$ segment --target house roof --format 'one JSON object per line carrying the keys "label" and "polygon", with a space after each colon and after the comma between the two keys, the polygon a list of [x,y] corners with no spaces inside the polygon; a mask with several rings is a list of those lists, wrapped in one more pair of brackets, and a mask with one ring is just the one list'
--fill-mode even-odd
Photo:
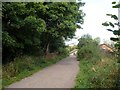
{"label": "house roof", "polygon": [[100,47],[105,50],[112,52],[113,52],[113,48],[106,44],[100,44]]}

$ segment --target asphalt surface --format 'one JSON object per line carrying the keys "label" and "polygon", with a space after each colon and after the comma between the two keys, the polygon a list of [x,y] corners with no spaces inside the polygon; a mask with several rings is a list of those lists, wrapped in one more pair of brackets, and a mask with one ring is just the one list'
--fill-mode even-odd
{"label": "asphalt surface", "polygon": [[75,84],[75,79],[77,74],[79,70],[79,63],[76,59],[76,56],[74,55],[70,55],[70,56],[66,58],[63,60],[62,60],[55,64],[43,69],[44,70],[39,71],[36,73],[26,78],[22,79],[22,80],[12,84],[6,88],[73,88]]}

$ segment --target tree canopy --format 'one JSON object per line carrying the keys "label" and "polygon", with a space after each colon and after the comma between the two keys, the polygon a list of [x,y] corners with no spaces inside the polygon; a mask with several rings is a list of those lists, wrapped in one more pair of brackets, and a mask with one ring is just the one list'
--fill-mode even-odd
{"label": "tree canopy", "polygon": [[[84,19],[83,21],[84,14],[81,9],[79,8],[85,4],[81,2],[75,3],[77,2],[3,2],[2,7],[2,30],[3,54],[3,59],[9,58],[13,58],[17,55],[28,53],[37,53],[54,52],[58,50],[59,50],[59,48],[64,46],[64,40],[69,38],[73,38],[73,37],[75,34],[76,28],[81,28],[81,26],[80,25],[83,24]],[[80,23],[81,24],[79,25],[76,23]]]}
{"label": "tree canopy", "polygon": [[97,56],[99,58],[98,54],[99,56],[98,52],[99,54],[99,49],[98,44],[99,46],[100,39],[98,38],[93,39],[91,35],[87,34],[84,35],[80,37],[82,38],[79,38],[78,42],[79,40],[78,47],[78,53],[77,51],[78,56],[77,56],[79,60],[82,59],[90,59],[95,56]]}

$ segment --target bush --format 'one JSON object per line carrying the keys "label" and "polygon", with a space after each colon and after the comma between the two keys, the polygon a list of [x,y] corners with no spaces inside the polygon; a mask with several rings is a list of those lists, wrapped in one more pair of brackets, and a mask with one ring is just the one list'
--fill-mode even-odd
{"label": "bush", "polygon": [[75,88],[116,88],[116,81],[120,80],[118,79],[117,78],[118,68],[116,63],[116,59],[110,57],[106,57],[106,55],[103,55],[102,60],[98,59],[97,57],[93,57],[90,59],[82,59],[80,62],[80,66],[79,64],[80,69],[79,73],[76,79],[76,84]]}
{"label": "bush", "polygon": [[26,77],[43,68],[47,66],[57,62],[57,61],[61,60],[67,56],[63,55],[59,55],[52,59],[50,59],[48,60],[43,57],[39,56],[31,56],[26,55],[24,56],[15,58],[14,61],[12,61],[9,63],[3,66],[2,67],[3,72],[2,73],[2,79],[3,79],[2,81],[3,87],[12,83],[16,81],[21,80],[21,79]]}
{"label": "bush", "polygon": [[68,55],[69,51],[65,48],[61,47],[61,49],[60,47],[58,51],[60,55]]}
{"label": "bush", "polygon": [[79,49],[78,50],[77,56],[78,60],[83,59],[87,59],[88,60],[92,58],[93,57],[98,57],[96,58],[100,59],[100,54],[101,56],[100,51],[100,50],[98,46],[93,43],[92,43],[88,45],[86,45],[84,46]]}
{"label": "bush", "polygon": [[[76,80],[76,84],[75,88],[116,88],[116,84],[117,78],[118,68],[116,62],[117,62],[115,57],[112,55],[105,53],[103,54],[100,50],[98,46],[98,43],[92,39],[88,34],[87,36],[85,36],[79,39],[78,50],[77,57],[79,61],[80,59],[80,70]],[[118,86],[119,88],[119,85]]]}
{"label": "bush", "polygon": [[87,35],[85,36],[80,38],[79,40],[78,49],[78,53],[77,54],[78,60],[83,59],[87,59],[88,60],[92,58],[93,57],[101,58],[100,57],[100,53],[99,55],[100,52],[97,41],[94,40],[90,37],[92,36]]}
{"label": "bush", "polygon": [[91,58],[93,55],[93,51],[90,49],[92,48],[90,48],[86,46],[84,47],[79,50],[78,51],[78,58],[81,59],[85,59],[83,58],[87,59]]}

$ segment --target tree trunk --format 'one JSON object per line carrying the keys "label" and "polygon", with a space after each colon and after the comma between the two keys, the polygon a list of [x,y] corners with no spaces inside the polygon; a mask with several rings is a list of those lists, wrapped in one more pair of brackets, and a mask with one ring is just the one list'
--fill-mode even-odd
{"label": "tree trunk", "polygon": [[49,47],[50,41],[47,45],[46,50],[46,56],[49,52]]}

